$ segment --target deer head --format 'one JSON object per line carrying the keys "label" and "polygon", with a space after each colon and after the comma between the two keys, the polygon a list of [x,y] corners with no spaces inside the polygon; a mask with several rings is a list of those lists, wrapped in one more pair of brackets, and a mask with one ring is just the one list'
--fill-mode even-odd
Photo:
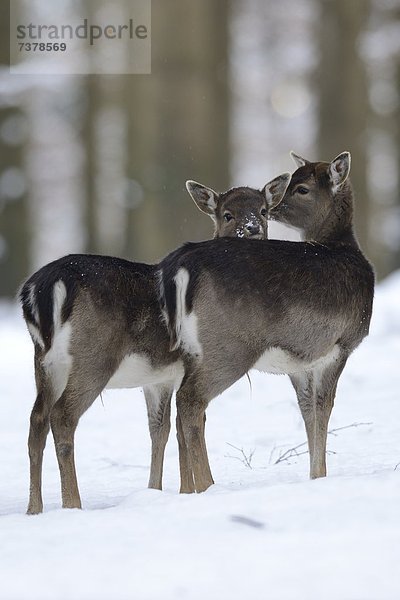
{"label": "deer head", "polygon": [[351,186],[348,178],[351,158],[349,152],[342,152],[331,162],[311,162],[293,153],[292,157],[299,167],[292,175],[291,181],[281,202],[271,210],[270,218],[301,230],[305,240],[313,240],[322,243],[334,237],[337,241],[352,234],[353,196]]}
{"label": "deer head", "polygon": [[250,239],[268,239],[268,212],[279,203],[290,181],[290,174],[286,173],[275,178],[264,186],[263,191],[247,187],[236,187],[219,194],[212,189],[194,181],[187,181],[186,186],[190,195],[199,209],[210,216],[213,220],[215,225],[214,237],[242,237]]}

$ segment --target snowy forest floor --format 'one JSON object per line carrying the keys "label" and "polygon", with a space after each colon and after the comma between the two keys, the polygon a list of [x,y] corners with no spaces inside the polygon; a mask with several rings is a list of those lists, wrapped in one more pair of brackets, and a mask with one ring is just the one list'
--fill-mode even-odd
{"label": "snowy forest floor", "polygon": [[179,495],[178,452],[173,428],[167,449],[163,492],[146,489],[149,470],[150,447],[144,399],[141,390],[106,391],[83,417],[76,435],[76,461],[84,510],[61,510],[59,478],[53,443],[49,435],[44,464],[44,514],[32,518],[25,515],[28,493],[28,462],[26,442],[34,391],[31,341],[17,309],[6,305],[0,306],[0,600],[354,600],[398,600],[400,596],[400,274],[395,274],[377,288],[371,334],[351,357],[339,383],[328,442],[328,478],[308,481],[308,456],[301,445],[297,455],[285,459],[283,453],[305,441],[305,430],[288,377],[251,373],[252,391],[245,377],[209,406],[206,432],[210,461],[216,485],[202,495]]}

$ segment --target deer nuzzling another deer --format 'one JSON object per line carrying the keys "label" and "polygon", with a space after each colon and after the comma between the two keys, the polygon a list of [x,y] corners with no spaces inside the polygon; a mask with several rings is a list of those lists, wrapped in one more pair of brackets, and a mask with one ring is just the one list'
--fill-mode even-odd
{"label": "deer nuzzling another deer", "polygon": [[[159,303],[157,266],[131,262],[111,257],[79,254],[64,257],[41,268],[26,281],[20,293],[23,312],[34,346],[35,356],[34,360],[37,397],[31,414],[29,438],[30,476],[30,495],[28,513],[35,514],[43,510],[41,487],[43,454],[50,425],[52,430],[60,472],[63,506],[70,508],[81,507],[74,461],[74,434],[80,418],[105,388],[144,387],[152,446],[149,487],[161,489],[164,452],[170,429],[170,403],[174,388],[178,388],[184,375],[184,367],[179,350],[170,352],[170,341]],[[291,176],[287,174],[269,182],[262,192],[251,188],[234,188],[221,194],[192,181],[187,182],[187,189],[199,208],[211,216],[215,224],[215,237],[236,236],[256,241],[267,237],[267,211],[281,200]]]}
{"label": "deer nuzzling another deer", "polygon": [[306,429],[310,459],[310,477],[315,478],[326,476],[326,444],[328,424],[339,378],[349,356],[368,333],[374,292],[374,272],[361,251],[353,231],[353,193],[348,177],[350,169],[350,153],[344,152],[330,162],[309,162],[296,155],[292,155],[298,166],[281,202],[270,211],[271,218],[302,230],[304,242],[269,240],[250,241],[227,238],[186,245],[167,256],[160,264],[160,296],[171,339],[171,349],[180,355],[184,368],[184,377],[177,393],[177,412],[182,492],[205,491],[213,482],[204,438],[205,411],[209,402],[253,368],[266,372],[290,374]]}

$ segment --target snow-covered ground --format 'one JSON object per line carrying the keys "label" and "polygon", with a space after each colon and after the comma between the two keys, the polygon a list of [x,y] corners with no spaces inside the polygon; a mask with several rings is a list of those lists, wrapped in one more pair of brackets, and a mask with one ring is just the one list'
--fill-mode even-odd
{"label": "snow-covered ground", "polygon": [[330,429],[340,429],[329,436],[329,478],[309,482],[307,454],[275,463],[284,451],[305,441],[305,431],[288,378],[252,373],[252,390],[245,378],[212,403],[208,411],[207,434],[209,455],[216,485],[201,495],[179,495],[177,443],[173,434],[167,448],[164,492],[146,489],[149,466],[149,441],[142,391],[107,391],[82,418],[76,440],[77,467],[84,510],[61,510],[58,471],[51,437],[44,457],[44,514],[32,518],[25,515],[28,487],[27,439],[29,416],[34,397],[31,342],[15,307],[0,306],[0,600],[244,600],[398,600],[400,596],[400,464],[400,381],[400,273],[378,287],[370,336],[352,356],[340,381]]}

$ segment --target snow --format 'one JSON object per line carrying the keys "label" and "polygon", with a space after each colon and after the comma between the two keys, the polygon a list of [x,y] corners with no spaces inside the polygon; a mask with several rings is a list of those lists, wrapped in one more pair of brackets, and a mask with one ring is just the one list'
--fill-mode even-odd
{"label": "snow", "polygon": [[[400,456],[399,431],[400,272],[378,286],[370,335],[350,359],[340,381],[330,430],[357,424],[329,435],[328,478],[309,482],[307,454],[274,464],[283,452],[305,441],[305,431],[288,378],[251,373],[252,387],[245,378],[212,403],[208,410],[207,437],[210,460],[216,485],[201,495],[179,495],[177,440],[172,433],[167,449],[163,492],[146,489],[149,472],[150,447],[143,393],[139,390],[106,391],[81,420],[76,437],[77,468],[84,510],[61,510],[58,470],[50,436],[44,462],[44,514],[32,517],[25,515],[28,491],[28,462],[26,444],[30,411],[34,398],[31,341],[16,307],[0,306],[1,377],[0,382],[0,600],[191,600],[218,599],[237,600],[399,600],[400,512]],[[249,458],[254,449],[249,469],[240,450]]]}

